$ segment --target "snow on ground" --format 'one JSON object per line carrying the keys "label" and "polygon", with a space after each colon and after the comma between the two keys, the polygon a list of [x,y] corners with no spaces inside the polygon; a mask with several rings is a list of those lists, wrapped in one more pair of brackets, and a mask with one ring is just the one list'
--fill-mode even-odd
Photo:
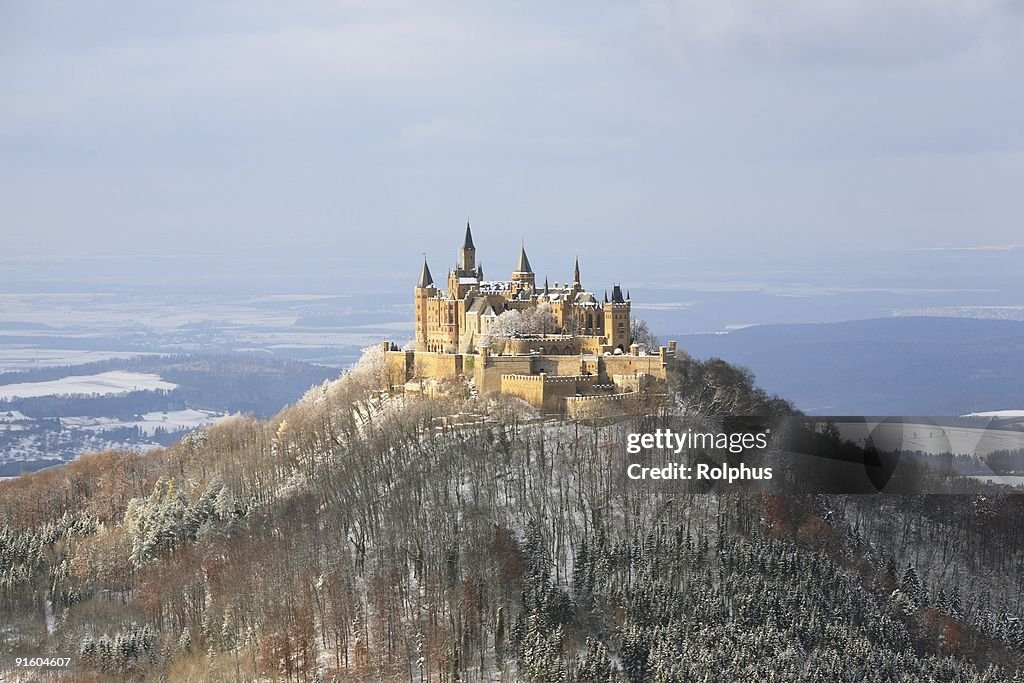
{"label": "snow on ground", "polygon": [[57,380],[0,385],[0,400],[9,400],[15,397],[26,398],[56,395],[77,394],[99,394],[103,395],[116,394],[132,391],[161,390],[174,390],[178,385],[165,381],[157,374],[120,371],[112,371],[93,375],[71,376]]}
{"label": "snow on ground", "polygon": [[155,434],[157,428],[162,428],[169,432],[202,427],[213,423],[225,417],[222,413],[211,411],[190,409],[176,411],[158,412],[152,412],[141,415],[141,419],[125,421],[104,417],[69,417],[61,418],[61,424],[63,428],[77,428],[97,432],[116,428],[137,427],[145,434],[150,436]]}
{"label": "snow on ground", "polygon": [[[115,351],[101,351],[50,349],[31,346],[4,345],[0,347],[0,370],[20,370],[51,366],[74,365],[109,360],[117,358],[131,358],[143,355],[162,355],[157,353],[145,354],[137,352]],[[4,331],[5,335],[12,336],[12,331]]]}
{"label": "snow on ground", "polygon": [[1003,475],[990,474],[986,475],[975,475],[970,478],[987,483],[1005,485],[1017,488],[1024,488],[1024,476]]}
{"label": "snow on ground", "polygon": [[836,426],[844,437],[860,443],[870,434],[876,444],[887,449],[896,448],[905,451],[919,451],[933,454],[952,453],[983,457],[996,450],[1015,450],[1024,448],[1024,432],[999,429],[953,427],[927,424],[893,422],[889,423],[847,423],[836,421]]}
{"label": "snow on ground", "polygon": [[1024,410],[1001,410],[997,411],[977,412],[965,415],[964,417],[988,417],[1000,419],[1011,418],[1020,418],[1024,419]]}

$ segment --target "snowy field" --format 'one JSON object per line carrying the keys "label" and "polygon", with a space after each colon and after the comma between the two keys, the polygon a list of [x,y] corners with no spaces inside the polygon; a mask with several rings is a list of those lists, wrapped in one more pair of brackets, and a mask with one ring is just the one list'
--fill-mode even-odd
{"label": "snowy field", "polygon": [[71,376],[57,380],[0,385],[0,400],[9,400],[16,397],[27,398],[46,396],[79,394],[92,395],[103,395],[118,394],[133,391],[174,390],[178,385],[163,380],[160,376],[155,374],[120,371],[113,371],[93,375]]}
{"label": "snowy field", "polygon": [[141,420],[123,421],[110,418],[82,417],[68,417],[60,419],[62,428],[75,428],[98,432],[115,428],[138,427],[142,433],[148,436],[154,435],[158,427],[170,432],[197,428],[212,424],[225,416],[221,413],[205,410],[185,409],[185,410],[161,412],[152,412],[141,415]]}
{"label": "snowy field", "polygon": [[32,346],[0,345],[0,371],[19,370],[28,370],[42,367],[81,364],[109,360],[117,358],[132,358],[143,355],[162,355],[155,353],[149,354],[121,351],[50,349]]}
{"label": "snowy field", "polygon": [[996,484],[1000,484],[1018,488],[1024,487],[1024,476],[997,475],[994,474],[990,475],[977,475],[970,478],[987,483]]}
{"label": "snowy field", "polygon": [[904,451],[918,451],[934,454],[948,453],[983,457],[996,450],[1015,450],[1024,448],[1024,432],[990,428],[974,428],[941,426],[929,424],[899,423],[849,423],[835,422],[841,433],[846,438],[862,444],[869,430],[877,446],[887,449],[897,448]]}
{"label": "snowy field", "polygon": [[1015,419],[1019,418],[1024,420],[1024,410],[1001,410],[997,411],[979,412],[966,414],[965,417],[985,417],[999,419]]}

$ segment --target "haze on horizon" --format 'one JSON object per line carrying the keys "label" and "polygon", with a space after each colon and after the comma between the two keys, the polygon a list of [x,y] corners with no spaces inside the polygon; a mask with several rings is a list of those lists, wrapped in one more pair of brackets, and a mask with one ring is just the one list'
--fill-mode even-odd
{"label": "haze on horizon", "polygon": [[[177,3],[159,8],[123,2],[92,6],[50,2],[0,3],[0,206],[4,206],[0,286],[27,275],[88,268],[91,259],[131,262],[140,274],[178,269],[181,279],[222,270],[226,278],[239,260],[300,274],[329,254],[338,269],[360,263],[401,284],[426,249],[439,273],[452,261],[466,215],[472,217],[484,264],[495,276],[509,268],[521,237],[546,272],[579,252],[604,277],[620,258],[642,274],[653,254],[668,269],[684,254],[750,273],[767,255],[778,263],[839,263],[851,255],[903,251],[923,278],[951,254],[1005,259],[1021,264],[1024,166],[1024,8],[1010,1],[928,3],[924,0],[749,3],[728,0],[634,4],[378,3]],[[973,287],[952,270],[946,280],[951,287]]]}

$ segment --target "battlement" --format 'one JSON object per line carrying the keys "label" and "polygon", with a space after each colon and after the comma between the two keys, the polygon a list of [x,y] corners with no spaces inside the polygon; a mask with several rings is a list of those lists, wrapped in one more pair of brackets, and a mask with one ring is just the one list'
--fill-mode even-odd
{"label": "battlement", "polygon": [[[431,389],[437,386],[436,382],[472,378],[479,394],[503,393],[518,396],[544,412],[561,414],[569,410],[563,399],[601,397],[640,392],[665,381],[667,360],[676,354],[676,342],[660,347],[657,356],[636,353],[636,345],[631,345],[631,353],[616,353],[567,355],[534,353],[511,355],[496,355],[483,348],[479,354],[463,354],[428,351],[399,350],[388,342],[381,342],[385,353],[385,367],[382,388],[402,391]],[[420,380],[433,380],[436,384],[423,384]]]}
{"label": "battlement", "polygon": [[516,374],[502,375],[502,380],[533,382],[539,382],[549,384],[562,384],[573,383],[577,384],[581,383],[591,385],[596,381],[596,377],[589,375],[571,375],[567,376],[549,375],[546,373],[542,372],[537,375],[520,375]]}
{"label": "battlement", "polygon": [[506,374],[501,376],[501,393],[520,397],[544,412],[551,413],[564,413],[564,399],[583,393],[594,391],[599,379],[593,375],[568,375],[560,376],[541,373],[537,375]]}
{"label": "battlement", "polygon": [[626,412],[639,404],[640,396],[637,392],[604,394],[569,397],[565,398],[565,415],[571,419],[581,419],[599,417],[612,413],[619,414]]}

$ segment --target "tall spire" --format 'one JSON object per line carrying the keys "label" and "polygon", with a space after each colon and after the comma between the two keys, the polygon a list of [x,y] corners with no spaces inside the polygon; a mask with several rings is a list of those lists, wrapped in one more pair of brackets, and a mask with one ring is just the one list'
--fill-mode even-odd
{"label": "tall spire", "polygon": [[525,251],[525,246],[523,242],[514,272],[521,273],[531,273],[533,272]]}
{"label": "tall spire", "polygon": [[575,260],[574,273],[574,277],[573,284],[579,285],[581,280],[580,275],[579,261],[577,256]]}
{"label": "tall spire", "polygon": [[427,263],[426,255],[425,254],[422,269],[416,287],[419,288],[427,288],[433,286],[433,279]]}
{"label": "tall spire", "polygon": [[547,295],[549,294],[549,286],[548,279],[549,278],[545,277],[544,290],[544,294]]}
{"label": "tall spire", "polygon": [[458,268],[469,273],[476,267],[475,256],[475,248],[472,237],[469,221],[467,221],[464,243],[460,251],[460,259]]}

